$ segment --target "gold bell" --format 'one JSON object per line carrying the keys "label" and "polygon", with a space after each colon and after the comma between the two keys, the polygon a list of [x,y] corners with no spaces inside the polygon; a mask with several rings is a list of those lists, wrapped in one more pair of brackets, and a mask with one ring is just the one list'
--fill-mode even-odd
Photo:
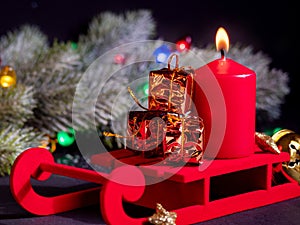
{"label": "gold bell", "polygon": [[16,85],[16,79],[17,79],[15,70],[10,66],[5,66],[1,69],[0,74],[0,83],[1,87],[6,88],[11,87]]}
{"label": "gold bell", "polygon": [[290,161],[283,164],[286,172],[300,183],[300,134],[298,134],[291,130],[287,129],[282,129],[273,134],[272,138],[276,144],[280,147],[282,152],[288,152],[290,156]]}

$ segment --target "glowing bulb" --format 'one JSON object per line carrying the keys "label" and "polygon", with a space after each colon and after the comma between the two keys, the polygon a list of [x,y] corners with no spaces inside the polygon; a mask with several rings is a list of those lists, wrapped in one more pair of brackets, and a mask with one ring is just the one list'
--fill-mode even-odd
{"label": "glowing bulb", "polygon": [[68,146],[72,145],[74,143],[75,139],[75,131],[72,129],[70,129],[70,132],[61,131],[57,133],[57,140],[60,145],[65,147]]}
{"label": "glowing bulb", "polygon": [[16,74],[13,68],[9,66],[4,66],[1,71],[0,74],[0,85],[5,88],[7,88],[15,85],[16,83]]}
{"label": "glowing bulb", "polygon": [[164,63],[166,62],[168,58],[171,53],[171,52],[170,48],[166,45],[163,45],[159,47],[153,52],[154,57],[155,55],[156,62],[160,63]]}

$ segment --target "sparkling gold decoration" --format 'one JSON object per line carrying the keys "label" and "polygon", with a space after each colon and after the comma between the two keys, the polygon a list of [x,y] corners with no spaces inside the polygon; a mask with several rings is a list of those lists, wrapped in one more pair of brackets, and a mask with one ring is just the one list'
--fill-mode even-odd
{"label": "sparkling gold decoration", "polygon": [[50,152],[54,152],[56,149],[56,147],[57,139],[52,138],[48,135],[46,135],[46,139],[42,140],[41,145],[38,147],[44,148],[50,150]]}
{"label": "sparkling gold decoration", "polygon": [[272,137],[263,133],[257,132],[255,132],[255,141],[258,146],[264,151],[271,152],[271,153],[280,154],[281,151],[279,149],[277,145],[273,139],[272,138]]}
{"label": "sparkling gold decoration", "polygon": [[130,87],[126,88],[128,89],[128,91],[133,99],[137,104],[138,105],[142,108],[146,110],[148,110],[148,109],[141,105],[141,104],[137,98],[134,94]]}
{"label": "sparkling gold decoration", "polygon": [[17,79],[15,71],[11,66],[5,66],[1,69],[0,74],[0,86],[4,88],[6,88],[11,87],[16,85],[16,79]]}
{"label": "sparkling gold decoration", "polygon": [[157,203],[156,208],[156,213],[154,213],[154,215],[148,218],[148,220],[151,224],[160,225],[176,225],[177,214],[174,212],[169,212],[165,209],[163,208],[161,204]]}
{"label": "sparkling gold decoration", "polygon": [[290,155],[290,161],[283,163],[283,167],[285,170],[289,175],[300,183],[300,135],[291,130],[287,129],[282,129],[273,134],[272,138],[276,144],[282,148],[281,152],[288,152]]}

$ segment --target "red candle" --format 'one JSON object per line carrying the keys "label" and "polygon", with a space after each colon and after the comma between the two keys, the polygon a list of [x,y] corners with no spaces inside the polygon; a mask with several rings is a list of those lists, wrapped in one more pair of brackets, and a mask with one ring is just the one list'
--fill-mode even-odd
{"label": "red candle", "polygon": [[205,132],[204,155],[209,158],[237,158],[249,156],[254,153],[255,139],[255,124],[256,102],[256,76],[255,72],[231,59],[225,57],[225,51],[227,52],[229,48],[229,39],[227,33],[223,28],[219,28],[216,37],[217,50],[221,50],[221,55],[220,59],[215,60],[199,68],[195,72],[195,87],[193,99],[198,115],[204,120]]}

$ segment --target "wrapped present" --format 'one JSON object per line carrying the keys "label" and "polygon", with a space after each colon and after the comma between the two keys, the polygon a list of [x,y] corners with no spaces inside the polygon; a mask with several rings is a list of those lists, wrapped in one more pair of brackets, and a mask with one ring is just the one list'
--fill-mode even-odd
{"label": "wrapped present", "polygon": [[199,163],[203,154],[203,143],[204,127],[201,117],[185,116],[175,113],[163,111],[130,111],[128,118],[128,136],[125,147],[136,152],[147,158],[150,157],[159,157],[168,158],[167,162],[182,162]]}
{"label": "wrapped present", "polygon": [[203,121],[200,117],[196,116],[182,116],[181,118],[180,133],[180,137],[174,142],[168,142],[167,149],[166,147],[165,153],[168,162],[177,163],[190,163],[194,164],[201,163],[202,158],[203,154],[203,144],[205,132],[204,131],[204,125]]}
{"label": "wrapped present", "polygon": [[[194,73],[191,68],[187,69],[178,67],[178,55],[174,54],[170,56],[168,64],[168,68],[163,68],[159,70],[150,71],[149,76],[149,87],[148,106],[149,110],[156,110],[167,111],[176,113],[183,114],[190,110],[191,105],[192,101],[193,87],[193,79]],[[176,58],[176,64],[174,69],[171,69],[170,64],[174,55]]]}
{"label": "wrapped present", "polygon": [[126,141],[126,148],[127,148],[141,154],[146,158],[151,157],[163,157],[166,147],[167,143],[167,139],[166,134],[169,134],[168,141],[173,141],[173,139],[178,139],[180,135],[180,122],[177,116],[172,113],[168,112],[160,111],[130,111],[128,117],[128,137]]}

